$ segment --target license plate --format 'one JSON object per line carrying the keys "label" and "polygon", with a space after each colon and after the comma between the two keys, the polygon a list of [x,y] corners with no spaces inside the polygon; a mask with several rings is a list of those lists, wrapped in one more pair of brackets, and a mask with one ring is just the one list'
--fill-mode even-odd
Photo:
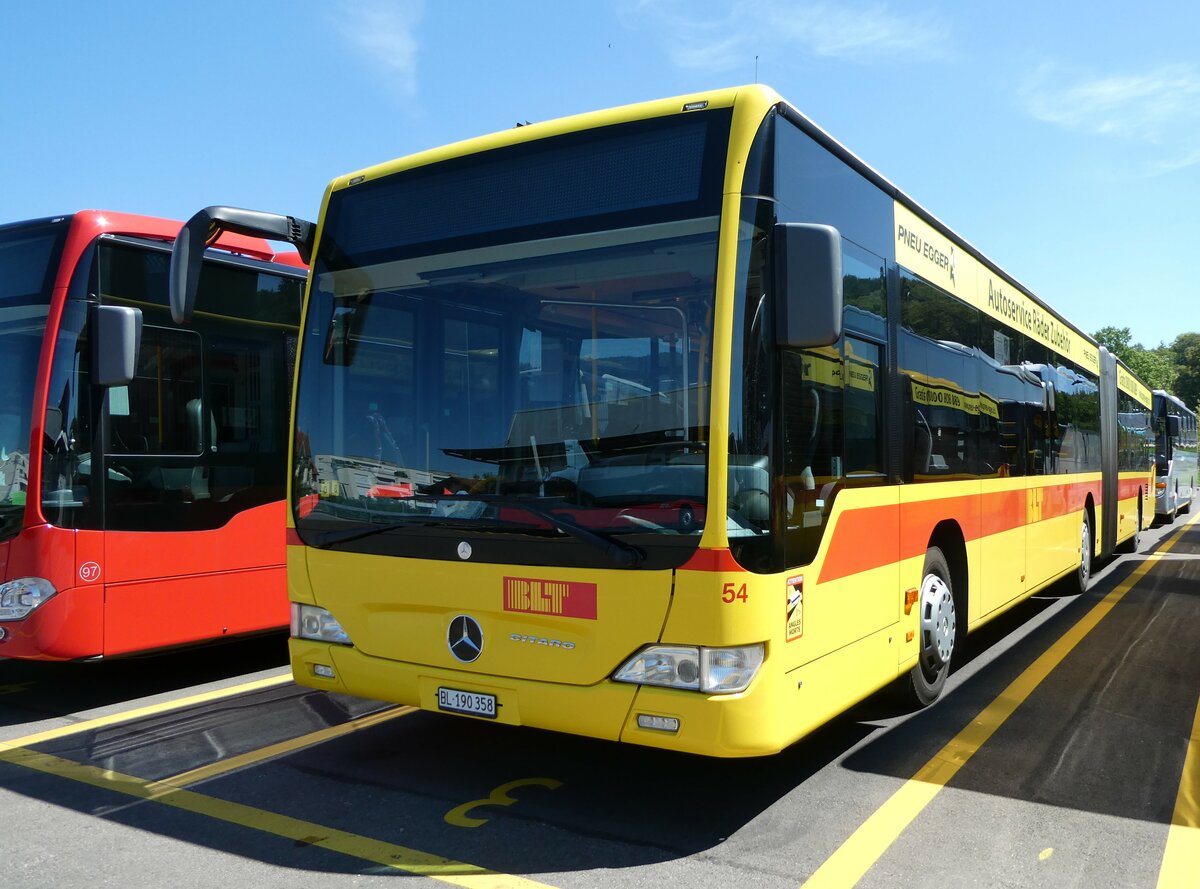
{"label": "license plate", "polygon": [[495,695],[491,694],[471,692],[443,687],[438,687],[438,706],[440,710],[484,717],[493,719],[497,717],[497,700]]}

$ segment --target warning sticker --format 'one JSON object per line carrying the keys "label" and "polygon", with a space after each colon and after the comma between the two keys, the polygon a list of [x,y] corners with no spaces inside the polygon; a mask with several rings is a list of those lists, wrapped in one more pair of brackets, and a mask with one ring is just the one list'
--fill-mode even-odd
{"label": "warning sticker", "polygon": [[789,577],[786,583],[786,641],[793,641],[803,636],[803,575]]}

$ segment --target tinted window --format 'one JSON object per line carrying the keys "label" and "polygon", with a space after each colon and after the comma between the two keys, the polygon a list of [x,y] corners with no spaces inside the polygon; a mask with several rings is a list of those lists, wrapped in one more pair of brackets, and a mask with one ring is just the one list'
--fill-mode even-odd
{"label": "tinted window", "polygon": [[131,385],[107,390],[99,430],[91,429],[87,303],[68,299],[56,348],[47,411],[42,505],[53,523],[71,527],[104,527],[116,530],[189,530],[219,527],[244,508],[283,499],[291,373],[303,279],[270,273],[256,263],[205,269],[194,324],[184,329],[172,324],[166,305],[166,274],[169,252],[106,237],[100,243],[93,272],[103,303],[133,305],[143,311],[144,325],[136,376]]}
{"label": "tinted window", "polygon": [[[234,263],[214,258],[206,261],[202,268],[198,292],[203,294],[203,300],[197,300],[198,314],[251,322],[255,321],[294,327],[304,284],[303,274],[282,275],[265,264],[242,259]],[[106,238],[100,271],[102,292],[112,301],[134,305],[168,307],[167,279],[170,262],[170,252],[162,249],[146,249],[116,238]]]}
{"label": "tinted window", "polygon": [[52,223],[40,223],[0,226],[0,301],[16,298],[23,302],[32,300],[48,303],[51,288],[58,269],[58,261],[68,228],[68,220]]}
{"label": "tinted window", "polygon": [[779,222],[815,222],[832,225],[847,239],[882,257],[891,257],[894,253],[891,229],[893,210],[891,198],[793,124],[782,118],[776,117],[775,185]]}
{"label": "tinted window", "polygon": [[1155,443],[1153,427],[1150,408],[1141,404],[1123,391],[1118,391],[1119,406],[1117,427],[1118,437],[1118,471],[1145,471],[1153,460]]}
{"label": "tinted window", "polygon": [[902,280],[902,297],[899,363],[906,395],[902,427],[906,438],[904,476],[909,481],[933,481],[957,478],[1037,474],[1055,469],[1048,439],[1052,433],[1044,414],[1042,380],[1029,360],[1050,358],[1048,350],[926,282],[907,274]]}
{"label": "tinted window", "polygon": [[542,238],[617,227],[619,218],[634,215],[641,226],[678,218],[711,216],[719,212],[730,111],[725,109],[612,126],[504,148],[398,173],[333,193],[326,212],[319,262],[323,269],[335,271],[438,251],[453,242],[455,249]]}
{"label": "tinted window", "polygon": [[1101,471],[1100,395],[1097,379],[1074,365],[1059,359],[1057,366],[1040,369],[1039,374],[1044,381],[1054,383],[1055,393],[1050,449],[1052,458],[1048,470],[1056,473],[1097,472]]}
{"label": "tinted window", "polygon": [[[899,341],[899,360],[905,396],[905,479],[912,481],[942,481],[984,474],[984,469],[979,440],[987,435],[987,423],[981,421],[980,379],[980,357],[974,348],[979,328],[979,312],[918,279],[906,277],[902,283],[901,331]],[[989,416],[990,403],[984,402],[984,418]]]}

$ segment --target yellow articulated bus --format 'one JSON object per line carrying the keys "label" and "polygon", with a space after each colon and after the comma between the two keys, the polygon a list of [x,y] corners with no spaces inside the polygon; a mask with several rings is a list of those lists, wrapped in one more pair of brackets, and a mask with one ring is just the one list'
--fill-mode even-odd
{"label": "yellow articulated bus", "polygon": [[1132,545],[1153,510],[1151,392],[1109,354],[771,91],[751,85],[534,124],[440,148],[334,179],[317,222],[215,206],[196,215],[175,242],[174,311],[190,312],[195,247],[225,229],[291,240],[313,256],[295,391],[288,543],[294,676],[301,684],[486,720],[724,757],[777,752],[879,688],[899,680],[919,705],[936,700],[971,630],[1056,580],[1086,587],[1095,559]]}

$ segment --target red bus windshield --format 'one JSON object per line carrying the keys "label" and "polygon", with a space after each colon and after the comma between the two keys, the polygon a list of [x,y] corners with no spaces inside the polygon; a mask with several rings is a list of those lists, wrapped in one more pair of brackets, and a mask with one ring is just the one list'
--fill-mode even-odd
{"label": "red bus windshield", "polygon": [[20,529],[24,517],[28,476],[34,379],[50,302],[50,293],[67,229],[65,221],[0,226],[0,539],[8,538]]}

